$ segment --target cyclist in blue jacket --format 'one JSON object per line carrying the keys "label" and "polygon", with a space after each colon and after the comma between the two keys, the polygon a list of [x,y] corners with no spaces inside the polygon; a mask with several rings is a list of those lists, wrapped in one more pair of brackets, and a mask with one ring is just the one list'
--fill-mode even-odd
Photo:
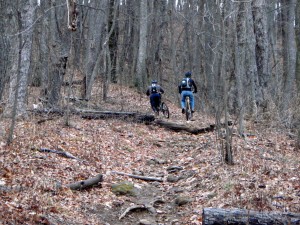
{"label": "cyclist in blue jacket", "polygon": [[192,113],[194,113],[195,109],[194,110],[195,106],[194,97],[193,93],[197,93],[197,87],[193,79],[191,79],[191,72],[186,72],[185,74],[185,78],[183,78],[179,86],[178,85],[179,92],[181,95],[181,105],[183,115],[185,112],[185,97],[187,96],[191,97],[190,98]]}

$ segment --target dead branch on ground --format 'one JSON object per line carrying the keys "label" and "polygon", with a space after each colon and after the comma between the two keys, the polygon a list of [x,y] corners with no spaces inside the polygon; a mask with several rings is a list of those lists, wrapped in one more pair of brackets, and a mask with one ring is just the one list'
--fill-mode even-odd
{"label": "dead branch on ground", "polygon": [[126,173],[114,171],[112,171],[112,173],[120,175],[128,176],[136,179],[139,179],[147,181],[154,181],[163,182],[163,179],[162,178],[152,177],[142,176]]}
{"label": "dead branch on ground", "polygon": [[68,185],[66,186],[68,187],[72,190],[82,190],[87,189],[93,187],[101,187],[101,183],[103,180],[103,175],[101,174],[99,174],[94,177],[81,181],[76,182]]}

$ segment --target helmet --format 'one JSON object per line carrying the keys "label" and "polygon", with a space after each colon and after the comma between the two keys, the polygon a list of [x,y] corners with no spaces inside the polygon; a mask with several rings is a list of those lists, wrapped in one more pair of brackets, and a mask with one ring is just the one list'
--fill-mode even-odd
{"label": "helmet", "polygon": [[152,80],[152,84],[157,84],[157,80]]}
{"label": "helmet", "polygon": [[185,77],[191,77],[191,72],[189,71],[185,73]]}

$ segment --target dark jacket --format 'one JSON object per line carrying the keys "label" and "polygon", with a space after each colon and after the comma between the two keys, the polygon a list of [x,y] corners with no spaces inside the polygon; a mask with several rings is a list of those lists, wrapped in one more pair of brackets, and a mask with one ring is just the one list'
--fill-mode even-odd
{"label": "dark jacket", "polygon": [[189,82],[190,86],[189,88],[185,87],[181,87],[181,83],[178,87],[178,90],[181,95],[182,90],[183,91],[193,91],[193,93],[197,93],[197,87],[193,79],[189,78]]}
{"label": "dark jacket", "polygon": [[[156,85],[156,88],[157,92],[155,93],[159,93],[163,94],[164,92],[164,91],[160,85]],[[146,93],[147,97],[148,96],[152,94],[155,94],[153,93],[152,92],[152,85],[150,85],[147,90]]]}

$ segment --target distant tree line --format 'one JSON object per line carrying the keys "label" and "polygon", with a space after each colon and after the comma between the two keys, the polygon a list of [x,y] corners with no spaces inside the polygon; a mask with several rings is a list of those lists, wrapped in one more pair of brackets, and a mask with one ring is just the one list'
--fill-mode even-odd
{"label": "distant tree line", "polygon": [[156,79],[165,87],[168,98],[178,102],[177,86],[185,71],[192,71],[193,76],[200,89],[196,98],[198,111],[222,116],[226,114],[236,116],[240,133],[244,133],[244,119],[278,121],[286,127],[300,129],[299,95],[300,87],[300,2],[296,0],[248,0],[244,1],[222,0],[96,0],[53,0],[49,1],[25,0],[0,1],[0,101],[4,106],[4,115],[25,116],[29,94],[28,87],[35,86],[40,87],[40,99],[46,99],[47,107],[60,107],[62,96],[62,87],[65,83],[80,79],[83,83],[79,96],[89,101],[95,88],[102,91],[98,96],[99,100],[106,100],[110,84],[114,83],[134,87],[142,93],[151,79]]}

